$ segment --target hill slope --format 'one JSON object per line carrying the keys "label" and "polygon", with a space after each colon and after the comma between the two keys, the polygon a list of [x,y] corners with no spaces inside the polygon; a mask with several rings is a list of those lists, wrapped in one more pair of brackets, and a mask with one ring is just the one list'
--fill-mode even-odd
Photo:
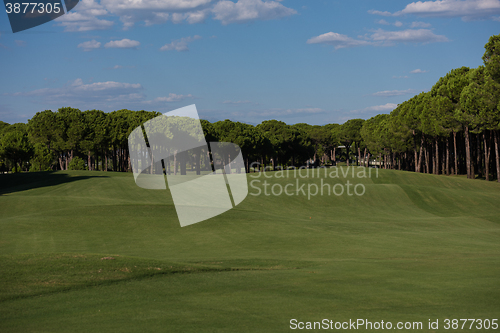
{"label": "hill slope", "polygon": [[[166,331],[187,331],[267,332],[288,331],[293,317],[299,321],[346,321],[364,318],[373,321],[419,321],[427,331],[428,319],[439,320],[442,330],[445,318],[496,318],[500,309],[500,184],[461,178],[379,170],[378,177],[361,178],[351,172],[337,177],[324,173],[306,178],[292,174],[267,173],[270,178],[248,174],[250,194],[239,206],[215,218],[184,228],[179,226],[169,191],[147,190],[136,187],[131,174],[75,171],[70,172],[0,175],[0,226],[1,274],[0,331],[7,332]],[[364,195],[328,194],[326,184],[346,188],[347,181],[364,187]],[[148,267],[175,268],[181,272],[194,269],[196,274],[150,274]],[[271,195],[289,184],[289,194]],[[97,258],[114,256],[122,261],[101,261]],[[110,273],[104,277],[97,275],[99,269]],[[82,262],[72,258],[96,258]]]}

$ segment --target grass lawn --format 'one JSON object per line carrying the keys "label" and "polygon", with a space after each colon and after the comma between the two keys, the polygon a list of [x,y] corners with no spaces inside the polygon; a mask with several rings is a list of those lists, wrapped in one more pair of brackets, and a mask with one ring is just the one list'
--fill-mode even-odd
{"label": "grass lawn", "polygon": [[[248,174],[249,196],[236,208],[208,220],[181,229],[169,191],[141,189],[135,185],[132,174],[78,171],[0,175],[0,332],[290,332],[290,319],[304,322],[330,320],[337,322],[364,319],[374,322],[423,322],[422,332],[446,332],[445,319],[500,319],[500,183],[388,170],[373,170],[370,179],[349,172],[336,178],[322,169],[319,176],[303,178],[298,174],[288,173]],[[347,181],[363,190],[363,195],[327,194],[306,195],[326,184],[346,188]],[[271,195],[290,184],[289,194]],[[439,321],[439,329],[429,329],[428,320]],[[361,331],[381,331],[362,326]],[[296,188],[304,184],[304,194]]]}

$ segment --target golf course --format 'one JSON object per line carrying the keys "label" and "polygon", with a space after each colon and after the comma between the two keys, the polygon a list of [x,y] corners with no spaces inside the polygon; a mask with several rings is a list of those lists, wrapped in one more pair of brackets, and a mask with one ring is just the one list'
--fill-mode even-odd
{"label": "golf course", "polygon": [[[135,184],[132,173],[91,171],[36,172],[0,175],[0,332],[286,332],[307,329],[307,323],[318,330],[335,330],[335,324],[359,320],[392,323],[392,330],[397,331],[396,322],[423,324],[400,330],[427,332],[452,332],[451,321],[458,318],[458,331],[494,331],[493,325],[486,330],[485,325],[500,317],[500,183],[449,176],[380,169],[365,178],[349,172],[334,178],[322,173],[314,178],[275,172],[247,174],[249,194],[240,205],[214,218],[181,228],[169,190],[144,190]],[[364,187],[362,195],[325,193],[308,196],[306,189],[327,183],[344,185],[347,181]],[[274,191],[299,182],[305,186],[306,195],[291,186],[292,195],[268,193],[274,184]],[[481,319],[484,326],[469,322],[461,330],[463,318]],[[319,329],[313,322],[332,321],[332,327]],[[362,327],[357,328],[367,332],[381,330]],[[267,196],[262,184],[270,184]],[[437,322],[437,328],[429,328],[429,322]]]}

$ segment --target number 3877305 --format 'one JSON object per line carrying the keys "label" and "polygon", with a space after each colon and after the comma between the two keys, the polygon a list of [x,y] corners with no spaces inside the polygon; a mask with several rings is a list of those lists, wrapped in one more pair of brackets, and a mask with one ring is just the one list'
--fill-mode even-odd
{"label": "number 3877305", "polygon": [[13,13],[18,14],[34,13],[43,14],[47,13],[48,14],[52,13],[57,14],[61,12],[61,2],[52,3],[48,2],[49,3],[21,3],[15,2],[17,3],[5,3],[6,8],[6,12],[9,14]]}

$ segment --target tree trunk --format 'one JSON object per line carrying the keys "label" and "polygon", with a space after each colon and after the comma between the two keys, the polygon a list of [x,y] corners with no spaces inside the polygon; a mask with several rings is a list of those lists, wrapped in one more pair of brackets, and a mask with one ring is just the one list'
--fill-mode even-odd
{"label": "tree trunk", "polygon": [[499,137],[498,131],[494,131],[494,139],[495,149],[496,161],[497,177],[497,181],[500,182],[500,160],[498,142],[498,135]]}
{"label": "tree trunk", "polygon": [[434,174],[438,175],[439,173],[439,146],[438,139],[436,136],[435,141],[435,150],[436,148],[435,155],[435,159],[436,159],[435,163],[435,167]]}
{"label": "tree trunk", "polygon": [[483,132],[482,134],[484,147],[485,155],[484,153],[485,159],[484,163],[485,167],[485,177],[486,181],[489,181],[489,169],[490,153],[490,149],[491,147],[487,145],[487,142],[485,133]]}
{"label": "tree trunk", "polygon": [[417,163],[418,159],[416,143],[415,136],[415,130],[413,130],[413,134],[414,152],[414,170],[415,172],[419,172],[419,165]]}
{"label": "tree trunk", "polygon": [[481,177],[484,175],[484,171],[482,163],[482,159],[481,156],[482,156],[481,152],[480,133],[476,134],[476,160],[479,177]]}
{"label": "tree trunk", "polygon": [[426,145],[424,149],[425,159],[425,163],[424,161],[425,165],[426,173],[428,174],[430,173],[429,168],[430,167],[429,164],[429,153],[427,145]]}
{"label": "tree trunk", "polygon": [[186,175],[187,161],[187,152],[183,152],[179,154],[180,165],[180,169],[181,175]]}
{"label": "tree trunk", "polygon": [[177,151],[174,151],[173,165],[174,169],[173,172],[175,176],[177,173]]}
{"label": "tree trunk", "polygon": [[455,171],[455,175],[458,175],[458,163],[457,150],[456,137],[456,133],[457,132],[453,131],[454,149],[454,155]]}
{"label": "tree trunk", "polygon": [[423,153],[424,143],[424,134],[422,133],[420,149],[419,153],[418,162],[417,172],[421,172],[422,164]]}
{"label": "tree trunk", "polygon": [[446,163],[445,165],[446,175],[448,175],[450,174],[449,167],[449,156],[450,158],[449,149],[449,136],[446,140]]}
{"label": "tree trunk", "polygon": [[349,165],[349,147],[346,143],[346,161],[348,167]]}
{"label": "tree trunk", "polygon": [[471,168],[471,162],[470,141],[469,130],[468,126],[465,126],[465,135],[466,155],[466,164],[467,174],[467,178],[471,179],[475,177],[474,176]]}
{"label": "tree trunk", "polygon": [[[194,155],[196,167],[196,174],[199,175],[201,174],[201,158],[200,154],[196,154]],[[248,165],[248,162],[247,163]]]}

